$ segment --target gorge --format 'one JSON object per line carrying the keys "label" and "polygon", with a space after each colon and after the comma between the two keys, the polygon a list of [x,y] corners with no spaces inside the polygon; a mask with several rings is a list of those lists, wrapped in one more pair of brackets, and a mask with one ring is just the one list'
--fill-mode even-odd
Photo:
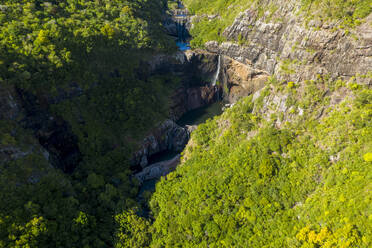
{"label": "gorge", "polygon": [[[176,9],[171,12],[172,14],[165,22],[169,35],[176,37],[176,42],[180,51],[171,58],[164,57],[156,58],[151,67],[155,71],[161,69],[164,74],[164,67],[168,71],[177,66],[180,74],[185,73],[183,86],[176,90],[175,103],[177,108],[171,108],[174,114],[172,116],[173,120],[167,120],[155,129],[153,133],[146,137],[140,150],[135,153],[133,160],[135,171],[135,178],[148,189],[147,180],[153,186],[154,180],[166,175],[175,169],[180,160],[180,154],[188,142],[192,131],[197,128],[196,125],[201,124],[206,120],[222,113],[225,104],[235,103],[240,98],[252,94],[261,89],[268,77],[263,73],[251,72],[249,67],[235,60],[217,53],[210,53],[205,50],[189,50],[187,40],[191,39],[187,27],[190,27],[188,11],[179,1]],[[165,157],[162,162],[159,157]],[[178,61],[171,61],[174,57]],[[154,161],[155,156],[155,164],[148,161]],[[254,79],[253,83],[248,79]],[[221,64],[223,70],[221,74]]]}
{"label": "gorge", "polygon": [[288,247],[310,248],[351,247],[372,247],[372,197],[371,193],[372,133],[372,8],[370,0],[204,0],[121,0],[77,1],[3,0],[0,5],[0,247],[113,247],[118,248],[203,247],[265,247],[269,248]]}

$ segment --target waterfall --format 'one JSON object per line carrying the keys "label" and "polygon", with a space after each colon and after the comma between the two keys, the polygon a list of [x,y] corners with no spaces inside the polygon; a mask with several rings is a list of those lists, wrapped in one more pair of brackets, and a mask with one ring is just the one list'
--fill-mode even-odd
{"label": "waterfall", "polygon": [[216,83],[219,77],[220,71],[220,65],[221,55],[219,55],[218,60],[217,70],[212,82],[212,86],[216,86]]}

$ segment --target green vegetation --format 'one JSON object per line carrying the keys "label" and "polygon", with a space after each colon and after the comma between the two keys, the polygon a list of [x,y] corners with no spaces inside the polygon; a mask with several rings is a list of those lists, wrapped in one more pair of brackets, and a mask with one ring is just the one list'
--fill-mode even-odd
{"label": "green vegetation", "polygon": [[[21,109],[31,108],[30,113],[18,113],[14,118],[0,119],[0,248],[73,247],[271,247],[300,247],[304,248],[349,247],[372,247],[372,174],[372,90],[357,81],[362,78],[371,78],[371,73],[356,75],[348,81],[332,80],[326,75],[318,75],[317,80],[298,82],[282,82],[271,76],[258,98],[246,97],[217,117],[202,124],[192,134],[191,141],[184,151],[181,165],[157,183],[155,193],[143,192],[146,210],[137,202],[138,182],[132,179],[129,160],[135,147],[148,131],[168,115],[169,95],[181,82],[174,74],[150,74],[144,62],[155,54],[173,52],[176,48],[174,43],[163,31],[160,19],[168,0],[97,0],[93,1],[65,0],[47,2],[39,0],[2,0],[0,7],[0,100],[9,100],[7,90],[17,92],[20,97],[30,98]],[[278,20],[276,1],[246,0],[184,0],[192,13],[218,15],[200,18],[192,31],[194,47],[202,47],[207,40],[224,41],[223,30],[230,25],[240,12],[250,7],[255,8],[258,19],[268,11],[268,20]],[[36,138],[45,135],[38,127],[28,128],[29,120],[31,114],[48,119],[44,124],[64,122],[76,137],[81,159],[73,173],[67,174],[51,166],[48,155]],[[307,19],[340,20],[343,26],[353,29],[371,10],[370,1],[338,0],[303,0],[301,12]],[[281,73],[292,74],[303,62],[289,59],[280,62]],[[238,42],[243,45],[248,43],[239,35]],[[9,112],[0,105],[0,111]],[[173,0],[170,8],[176,8]]]}
{"label": "green vegetation", "polygon": [[[326,116],[320,120],[318,114],[320,110],[329,104],[329,99],[320,97],[325,93],[323,81],[313,82],[309,81],[304,89],[294,91],[292,82],[287,83],[295,103],[304,109],[304,115],[293,115],[291,122],[284,122],[279,129],[275,127],[276,118],[266,120],[260,115],[259,98],[253,103],[251,97],[245,98],[221,116],[202,125],[192,134],[192,141],[184,153],[185,162],[172,173],[158,183],[151,200],[151,205],[154,216],[151,247],[370,247],[372,243],[372,206],[370,161],[372,126],[372,90],[362,88],[354,90],[354,99],[350,98],[326,110]],[[278,94],[276,90],[272,89],[272,94]]]}
{"label": "green vegetation", "polygon": [[325,21],[332,20],[341,20],[342,24],[340,28],[350,27],[352,28],[356,26],[361,24],[362,19],[370,14],[372,10],[372,5],[371,1],[367,0],[357,0],[359,1],[351,0],[330,0],[326,1],[318,0],[301,0],[302,6],[302,11],[304,11],[307,17],[307,20],[318,19]]}
{"label": "green vegetation", "polygon": [[248,0],[244,1],[232,0],[225,1],[215,0],[202,1],[192,0],[183,1],[192,14],[195,14],[200,16],[204,14],[211,15],[217,15],[217,17],[210,20],[206,17],[202,18],[194,23],[194,28],[189,32],[193,38],[190,43],[192,47],[203,47],[206,41],[215,40],[219,42],[225,41],[225,38],[222,34],[225,29],[226,28],[231,25],[238,14],[246,9],[250,6],[254,4],[255,0]]}
{"label": "green vegetation", "polygon": [[[222,34],[225,29],[233,23],[238,14],[250,8],[256,13],[255,18],[258,19],[265,15],[264,21],[281,22],[282,17],[278,7],[284,2],[276,0],[211,0],[202,1],[194,0],[184,0],[183,2],[192,13],[199,16],[208,15],[218,15],[218,17],[211,20],[207,18],[195,19],[194,27],[191,31],[193,38],[190,44],[194,47],[203,47],[206,41],[215,40],[221,42],[226,39]],[[353,28],[361,24],[363,20],[372,10],[371,0],[300,0],[301,10],[297,13],[304,16],[306,22],[316,19],[323,21],[339,21],[340,25],[337,27],[344,29]],[[236,37],[239,43],[244,43],[241,38]]]}
{"label": "green vegetation", "polygon": [[14,88],[25,94],[32,94],[36,99],[31,103],[40,106],[59,118],[66,120],[77,138],[82,160],[72,175],[66,175],[50,166],[43,150],[38,151],[38,142],[33,135],[33,130],[24,129],[21,121],[24,116],[16,120],[0,120],[0,154],[6,154],[7,149],[15,153],[18,159],[8,161],[7,157],[0,157],[0,247],[112,247],[115,242],[115,233],[118,225],[125,231],[120,223],[116,223],[127,210],[137,205],[134,199],[137,192],[137,185],[130,178],[129,162],[131,150],[145,133],[168,114],[168,96],[178,84],[177,78],[172,75],[148,75],[147,68],[139,63],[159,52],[167,53],[176,50],[175,43],[164,34],[161,24],[161,16],[167,1],[149,1],[145,0],[125,1],[108,0],[92,1],[65,0],[61,1],[19,0],[3,0],[0,9],[0,84],[2,88]]}
{"label": "green vegetation", "polygon": [[295,73],[296,71],[296,67],[300,62],[297,60],[286,59],[286,60],[281,61],[280,67],[280,71],[283,75],[284,74],[290,75]]}

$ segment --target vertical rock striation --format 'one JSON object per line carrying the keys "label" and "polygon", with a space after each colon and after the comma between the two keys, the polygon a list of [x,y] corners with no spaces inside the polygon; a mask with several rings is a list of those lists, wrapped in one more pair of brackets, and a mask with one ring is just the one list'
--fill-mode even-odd
{"label": "vertical rock striation", "polygon": [[[307,24],[300,15],[295,15],[300,4],[290,1],[280,5],[273,17],[268,11],[261,16],[255,8],[244,10],[235,20],[233,24],[224,30],[223,34],[228,41],[220,44],[214,41],[206,42],[205,47],[210,52],[222,54],[247,65],[254,69],[261,70],[269,74],[274,75],[280,80],[299,82],[299,81],[315,79],[318,74],[326,75],[334,79],[338,78],[346,80],[353,76],[364,75],[371,71],[372,59],[372,14],[366,18],[365,23],[350,32],[338,28],[339,23],[323,23],[314,19]],[[360,77],[360,81],[370,85],[372,79]]]}

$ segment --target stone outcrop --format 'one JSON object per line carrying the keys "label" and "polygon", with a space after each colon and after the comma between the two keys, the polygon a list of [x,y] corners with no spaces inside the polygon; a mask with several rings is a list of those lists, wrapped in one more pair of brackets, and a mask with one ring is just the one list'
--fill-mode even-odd
{"label": "stone outcrop", "polygon": [[177,125],[174,121],[170,120],[166,120],[148,136],[143,141],[140,149],[136,152],[132,161],[133,165],[139,165],[143,168],[148,167],[148,159],[152,156],[158,153],[166,151],[181,152],[186,145],[189,139],[189,134],[188,128],[181,127]]}
{"label": "stone outcrop", "polygon": [[[34,95],[35,94],[11,87],[0,86],[0,121],[11,122],[12,128],[8,134],[3,134],[8,139],[3,141],[0,134],[0,162],[13,161],[26,157],[31,154],[37,154],[43,157],[54,166],[61,169],[66,172],[70,172],[73,170],[80,159],[80,153],[78,147],[76,138],[65,121],[52,115],[49,111],[47,106],[51,104],[59,102],[65,99],[75,97],[81,95],[81,90],[77,87],[73,86],[67,91],[60,91],[55,97],[47,96],[43,97]],[[18,142],[16,137],[27,136],[28,138]]]}
{"label": "stone outcrop", "polygon": [[223,56],[222,63],[222,71],[220,76],[221,80],[228,90],[225,95],[225,100],[231,103],[235,103],[239,98],[253,94],[264,87],[269,75],[264,71],[258,70],[251,67],[243,63],[237,61],[226,56]]}
{"label": "stone outcrop", "polygon": [[[316,79],[317,74],[327,75],[334,79],[339,78],[346,80],[355,75],[365,75],[371,70],[372,60],[372,13],[363,24],[349,34],[344,30],[338,29],[338,23],[323,23],[312,19],[306,26],[302,16],[297,14],[300,2],[296,1],[282,1],[273,17],[269,12],[265,12],[263,16],[259,16],[257,10],[253,7],[243,12],[237,17],[232,25],[224,30],[223,35],[230,41],[219,44],[214,41],[206,42],[206,49],[210,52],[222,54],[256,69],[265,71],[269,74],[274,75],[280,80],[299,82],[299,81]],[[372,84],[372,79],[368,77],[361,77],[359,81],[368,84]]]}
{"label": "stone outcrop", "polygon": [[218,57],[216,54],[204,52],[200,50],[196,51],[189,51],[183,52],[179,51],[174,54],[164,54],[156,55],[147,61],[147,65],[142,66],[145,68],[148,66],[150,74],[160,74],[173,73],[181,79],[181,84],[179,88],[175,90],[171,98],[170,115],[169,115],[171,119],[176,121],[184,114],[191,110],[208,105],[216,101],[219,95],[219,89],[211,85],[211,83],[216,72]]}
{"label": "stone outcrop", "polygon": [[141,183],[145,182],[143,181],[159,178],[162,176],[165,176],[174,170],[180,162],[180,155],[176,155],[173,159],[160,162],[150,165],[137,174],[135,174],[135,178]]}

